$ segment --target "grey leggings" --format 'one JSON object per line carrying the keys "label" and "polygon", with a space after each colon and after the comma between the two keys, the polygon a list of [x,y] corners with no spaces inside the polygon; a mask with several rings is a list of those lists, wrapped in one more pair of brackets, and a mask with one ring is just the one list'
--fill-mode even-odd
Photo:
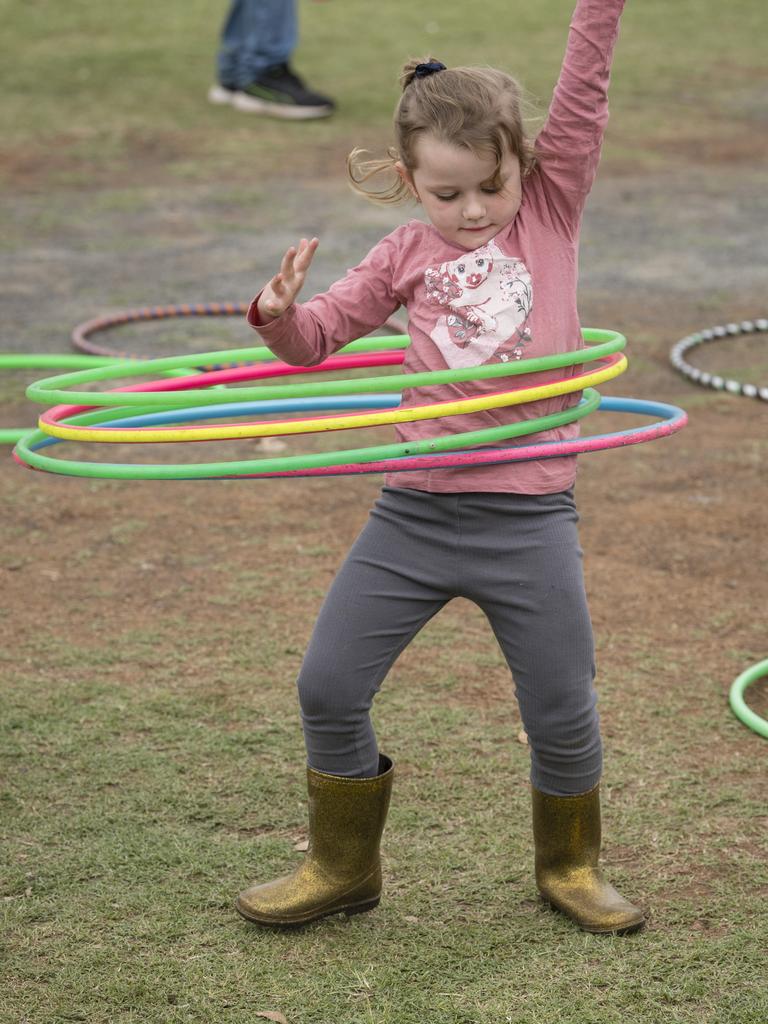
{"label": "grey leggings", "polygon": [[584,587],[573,492],[539,495],[500,493],[436,493],[385,487],[325,598],[299,674],[298,687],[309,766],[323,772],[350,777],[371,777],[377,773],[378,749],[369,714],[373,699],[392,664],[418,631],[452,598],[460,595],[476,603],[486,615],[512,673],[521,714],[531,750],[531,781],[539,790],[556,795],[580,794],[592,788],[600,778],[602,753],[596,704],[593,636]]}

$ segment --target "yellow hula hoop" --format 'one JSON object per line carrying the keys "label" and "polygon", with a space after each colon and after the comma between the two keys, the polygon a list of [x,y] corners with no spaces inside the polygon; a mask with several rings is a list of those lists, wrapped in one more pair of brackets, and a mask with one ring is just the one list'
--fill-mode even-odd
{"label": "yellow hula hoop", "polygon": [[144,428],[86,428],[40,420],[39,427],[46,434],[72,441],[120,443],[137,443],[205,441],[286,435],[376,426],[459,415],[531,402],[583,390],[614,378],[623,373],[627,366],[627,358],[622,354],[609,357],[611,364],[600,369],[545,384],[496,393],[484,397],[468,398],[420,407],[359,414],[330,416],[294,421],[231,424],[209,427],[148,429]]}

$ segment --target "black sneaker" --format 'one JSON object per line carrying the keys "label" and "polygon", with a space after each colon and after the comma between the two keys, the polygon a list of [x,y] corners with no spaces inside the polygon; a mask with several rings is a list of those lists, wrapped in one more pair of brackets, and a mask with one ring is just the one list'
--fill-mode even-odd
{"label": "black sneaker", "polygon": [[247,87],[240,89],[219,85],[212,86],[208,95],[209,101],[216,104],[230,104],[236,109],[244,112],[259,113],[280,118],[302,120],[329,116],[335,108],[334,102],[329,98],[309,90],[287,64],[280,64],[269,68]]}

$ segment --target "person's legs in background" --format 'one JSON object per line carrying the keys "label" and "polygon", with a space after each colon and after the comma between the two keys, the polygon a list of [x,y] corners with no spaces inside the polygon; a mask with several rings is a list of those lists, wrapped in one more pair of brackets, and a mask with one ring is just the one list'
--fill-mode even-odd
{"label": "person's legs in background", "polygon": [[229,104],[239,110],[290,119],[309,119],[327,116],[335,109],[332,100],[307,88],[290,67],[289,61],[298,41],[296,0],[233,0],[223,28],[217,63],[218,83],[209,90],[209,100],[216,104]]}
{"label": "person's legs in background", "polygon": [[295,0],[233,0],[223,27],[217,66],[219,83],[230,89],[243,90],[268,69],[276,65],[288,63],[298,41],[297,14]]}

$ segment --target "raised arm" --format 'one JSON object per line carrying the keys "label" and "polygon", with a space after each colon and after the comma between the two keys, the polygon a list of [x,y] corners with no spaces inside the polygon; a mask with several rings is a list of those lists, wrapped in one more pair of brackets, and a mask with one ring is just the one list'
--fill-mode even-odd
{"label": "raised arm", "polygon": [[278,357],[294,365],[315,365],[354,339],[365,335],[383,324],[401,304],[394,292],[393,279],[397,248],[396,231],[374,247],[360,264],[350,270],[328,290],[301,304],[294,302],[316,247],[316,240],[286,253],[279,272],[252,302],[247,315],[248,322],[259,332],[265,342]]}
{"label": "raised arm", "polygon": [[611,64],[625,0],[578,0],[570,25],[565,55],[546,121],[535,143],[538,164],[532,181],[533,199],[540,203],[542,214],[548,217],[553,228],[571,238],[577,233],[585,201],[595,179],[604,134],[608,119],[608,88]]}

